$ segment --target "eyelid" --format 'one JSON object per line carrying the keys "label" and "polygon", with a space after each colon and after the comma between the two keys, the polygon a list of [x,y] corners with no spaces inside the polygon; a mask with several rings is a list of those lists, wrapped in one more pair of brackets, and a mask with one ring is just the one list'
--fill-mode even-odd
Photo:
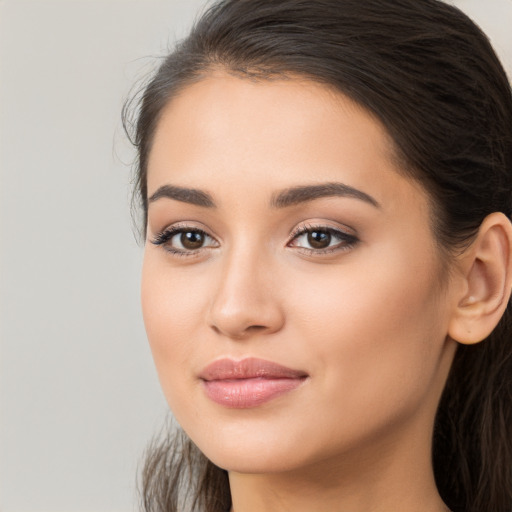
{"label": "eyelid", "polygon": [[358,238],[357,232],[352,228],[348,226],[338,224],[334,225],[330,222],[326,220],[312,220],[308,221],[302,222],[295,227],[292,231],[290,235],[290,241],[299,235],[309,231],[318,230],[331,231],[329,232],[339,233],[345,236],[350,237]]}
{"label": "eyelid", "polygon": [[[345,251],[350,249],[360,242],[359,238],[353,231],[353,230],[347,227],[344,229],[340,227],[335,227],[326,223],[316,222],[312,222],[297,226],[291,233],[287,246],[290,247],[295,247],[295,249],[308,254],[315,255],[319,255]],[[316,230],[328,232],[334,236],[341,240],[338,244],[321,249],[310,248],[299,246],[293,246],[292,243],[300,237]]]}
{"label": "eyelid", "polygon": [[204,233],[213,239],[218,240],[219,238],[216,234],[212,233],[212,230],[200,222],[191,220],[189,221],[180,221],[170,224],[166,225],[162,228],[148,229],[148,234],[147,239],[151,242],[155,241],[160,235],[164,235],[170,233],[184,231],[195,231]]}
{"label": "eyelid", "polygon": [[[347,227],[334,226],[326,222],[316,221],[312,221],[303,223],[294,228],[288,239],[286,246],[295,249],[302,253],[319,256],[324,254],[347,251],[355,246],[360,241],[358,237],[351,228]],[[198,255],[213,248],[219,247],[220,244],[216,235],[210,234],[210,230],[195,223],[184,222],[180,222],[166,227],[153,235],[149,240],[153,244],[162,248],[173,255],[189,257]],[[324,248],[319,248],[299,246],[293,244],[298,238],[316,230],[327,232],[331,234],[339,242],[334,245],[330,245]],[[206,238],[213,242],[194,249],[173,247],[170,243],[175,236],[186,231],[201,233]]]}
{"label": "eyelid", "polygon": [[[219,246],[218,239],[205,228],[189,223],[180,222],[166,227],[153,235],[149,240],[152,244],[163,247],[162,248],[173,255],[187,257],[196,256],[205,251]],[[177,235],[186,232],[193,232],[200,233],[214,242],[214,244],[203,246],[196,249],[183,249],[170,246],[168,243]]]}

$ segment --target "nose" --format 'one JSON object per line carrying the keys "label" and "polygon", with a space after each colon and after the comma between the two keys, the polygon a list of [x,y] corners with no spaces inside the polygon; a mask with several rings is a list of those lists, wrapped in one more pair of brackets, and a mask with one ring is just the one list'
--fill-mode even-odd
{"label": "nose", "polygon": [[276,282],[271,274],[270,268],[257,253],[251,257],[246,254],[233,254],[225,263],[217,281],[218,285],[214,292],[207,320],[210,327],[218,334],[234,339],[242,340],[257,334],[264,335],[275,333],[283,327],[285,318],[281,303],[278,297]]}

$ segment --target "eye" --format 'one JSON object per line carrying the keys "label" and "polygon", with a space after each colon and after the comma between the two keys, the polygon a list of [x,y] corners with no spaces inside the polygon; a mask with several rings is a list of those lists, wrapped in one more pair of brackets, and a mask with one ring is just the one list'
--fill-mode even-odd
{"label": "eye", "polygon": [[325,226],[307,226],[299,229],[295,232],[289,246],[304,249],[311,253],[328,253],[340,250],[346,250],[354,246],[358,241],[356,236],[334,228]]}
{"label": "eye", "polygon": [[151,241],[154,245],[162,246],[168,251],[174,254],[187,256],[195,254],[202,249],[204,249],[218,246],[218,242],[204,231],[197,228],[174,226],[167,229],[157,234]]}

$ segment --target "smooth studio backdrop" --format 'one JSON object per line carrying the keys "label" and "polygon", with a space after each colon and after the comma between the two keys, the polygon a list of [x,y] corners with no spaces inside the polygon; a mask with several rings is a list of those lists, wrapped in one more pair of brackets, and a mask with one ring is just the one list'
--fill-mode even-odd
{"label": "smooth studio backdrop", "polygon": [[[168,46],[183,35],[205,0],[0,0],[0,456],[0,512],[116,512],[137,510],[135,475],[145,444],[164,422],[167,408],[157,382],[140,315],[138,285],[142,250],[135,240],[129,208],[132,153],[121,129],[120,114],[122,105],[135,81],[151,69]],[[460,0],[455,2],[487,31],[512,77],[512,0]]]}

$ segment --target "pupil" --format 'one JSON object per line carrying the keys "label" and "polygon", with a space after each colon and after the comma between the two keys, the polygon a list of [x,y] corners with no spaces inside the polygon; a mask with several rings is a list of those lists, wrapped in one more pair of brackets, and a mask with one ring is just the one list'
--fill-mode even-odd
{"label": "pupil", "polygon": [[181,234],[180,241],[184,248],[189,249],[198,249],[203,245],[204,241],[204,237],[202,233],[190,231],[191,232],[184,232]]}
{"label": "pupil", "polygon": [[329,246],[331,242],[331,238],[332,238],[330,233],[325,231],[313,231],[308,234],[308,242],[312,248],[320,249],[325,248]]}

